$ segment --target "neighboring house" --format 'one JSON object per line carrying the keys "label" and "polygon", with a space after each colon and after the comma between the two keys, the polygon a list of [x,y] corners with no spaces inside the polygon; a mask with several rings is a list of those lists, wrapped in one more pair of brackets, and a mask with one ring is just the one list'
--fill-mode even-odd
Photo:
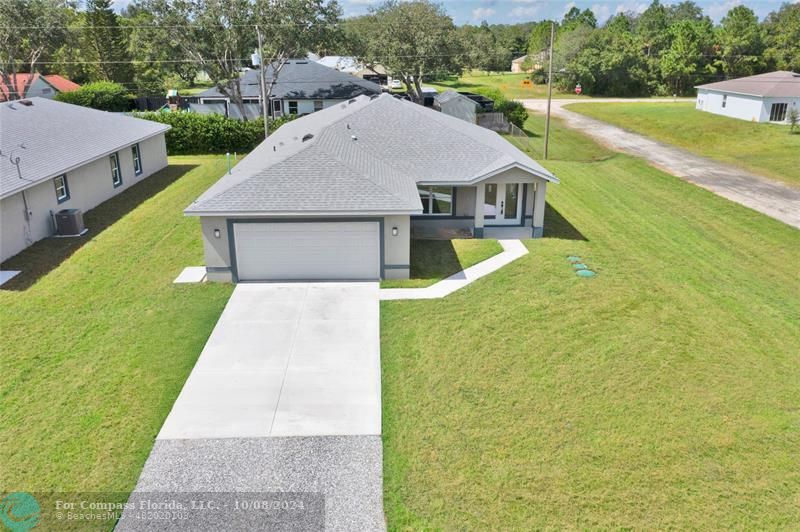
{"label": "neighboring house", "polygon": [[42,97],[51,99],[61,92],[68,92],[80,89],[79,85],[59,75],[46,75],[24,73],[20,74],[12,75],[12,81],[14,97],[9,97],[9,89],[5,83],[0,83],[0,102],[23,98]]}
{"label": "neighboring house", "polygon": [[351,74],[355,74],[363,68],[363,66],[355,57],[349,56],[326,56],[316,60],[317,63],[327,67],[335,69],[339,71]]}
{"label": "neighboring house", "polygon": [[[273,86],[270,100],[269,111],[270,116],[279,116],[288,114],[299,115],[309,114],[361,95],[371,95],[380,94],[382,88],[376,84],[322,65],[313,61],[301,60],[289,60],[279,71],[277,81]],[[239,111],[218,89],[212,88],[197,95],[201,105],[191,105],[192,110],[199,112],[216,112],[239,119]],[[261,89],[260,84],[260,71],[255,69],[245,72],[241,81],[242,96],[247,108],[248,118],[260,116]],[[266,77],[268,83],[272,76],[272,66],[267,66]]]}
{"label": "neighboring house", "polygon": [[800,74],[787,71],[777,71],[768,73],[696,86],[697,93],[696,109],[733,118],[757,122],[767,122],[786,123],[790,110],[795,109],[800,113]]}
{"label": "neighboring house", "polygon": [[475,125],[477,119],[477,115],[479,107],[478,103],[466,96],[461,94],[451,89],[435,96],[433,108],[446,114],[460,119]]}
{"label": "neighboring house", "polygon": [[530,73],[542,69],[547,57],[547,51],[543,51],[533,55],[525,55],[512,60],[511,69],[511,73]]}
{"label": "neighboring house", "polygon": [[55,233],[54,214],[63,209],[77,209],[87,211],[168,165],[164,134],[170,127],[158,123],[40,98],[0,103],[0,121],[3,133],[0,139],[0,263],[39,240]]}
{"label": "neighboring house", "polygon": [[547,184],[559,182],[555,176],[494,132],[387,94],[376,97],[359,97],[283,125],[187,208],[184,214],[200,217],[208,278],[213,281],[409,278],[410,271],[410,231],[426,230],[468,232],[481,239],[487,227],[512,226],[535,237],[542,235]]}
{"label": "neighboring house", "polygon": [[388,73],[384,67],[380,65],[376,65],[372,66],[365,66],[353,74],[356,75],[355,76],[377,84],[383,86],[388,86],[389,78]]}

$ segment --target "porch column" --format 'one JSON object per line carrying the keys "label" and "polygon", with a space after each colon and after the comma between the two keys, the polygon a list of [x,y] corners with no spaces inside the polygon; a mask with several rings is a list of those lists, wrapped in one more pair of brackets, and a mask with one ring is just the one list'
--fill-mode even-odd
{"label": "porch column", "polygon": [[484,210],[485,188],[485,184],[478,184],[476,187],[476,198],[474,218],[474,238],[483,238],[484,228]]}
{"label": "porch column", "polygon": [[543,234],[544,217],[547,182],[543,180],[536,182],[535,187],[532,224],[533,228],[532,233],[533,238],[540,238]]}

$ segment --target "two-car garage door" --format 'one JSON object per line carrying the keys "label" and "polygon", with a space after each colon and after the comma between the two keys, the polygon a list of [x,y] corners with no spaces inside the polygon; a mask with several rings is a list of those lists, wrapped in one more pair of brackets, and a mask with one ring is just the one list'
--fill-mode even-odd
{"label": "two-car garage door", "polygon": [[294,280],[342,280],[379,279],[381,258],[380,249],[380,222],[286,222],[282,223],[234,223],[236,266],[239,281]]}

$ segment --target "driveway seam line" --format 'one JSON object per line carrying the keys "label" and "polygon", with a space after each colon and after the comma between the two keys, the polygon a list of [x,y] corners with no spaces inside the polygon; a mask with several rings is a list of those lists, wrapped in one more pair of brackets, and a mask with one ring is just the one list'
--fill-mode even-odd
{"label": "driveway seam line", "polygon": [[286,361],[280,387],[277,398],[273,415],[268,433],[268,437],[272,437],[272,433],[282,397],[282,393],[285,385],[287,372],[294,353],[298,335],[300,323],[304,312],[306,308],[306,304],[308,293],[310,288],[306,287],[304,293],[300,311],[296,320],[296,324],[289,350],[289,354]]}

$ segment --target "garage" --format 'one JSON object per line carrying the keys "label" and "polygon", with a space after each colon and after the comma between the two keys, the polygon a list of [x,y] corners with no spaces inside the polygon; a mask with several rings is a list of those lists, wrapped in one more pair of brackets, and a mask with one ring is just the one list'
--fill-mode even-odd
{"label": "garage", "polygon": [[381,278],[381,246],[380,223],[376,221],[350,221],[346,222],[280,222],[234,223],[233,230],[237,277],[241,281],[293,280],[375,280]]}

